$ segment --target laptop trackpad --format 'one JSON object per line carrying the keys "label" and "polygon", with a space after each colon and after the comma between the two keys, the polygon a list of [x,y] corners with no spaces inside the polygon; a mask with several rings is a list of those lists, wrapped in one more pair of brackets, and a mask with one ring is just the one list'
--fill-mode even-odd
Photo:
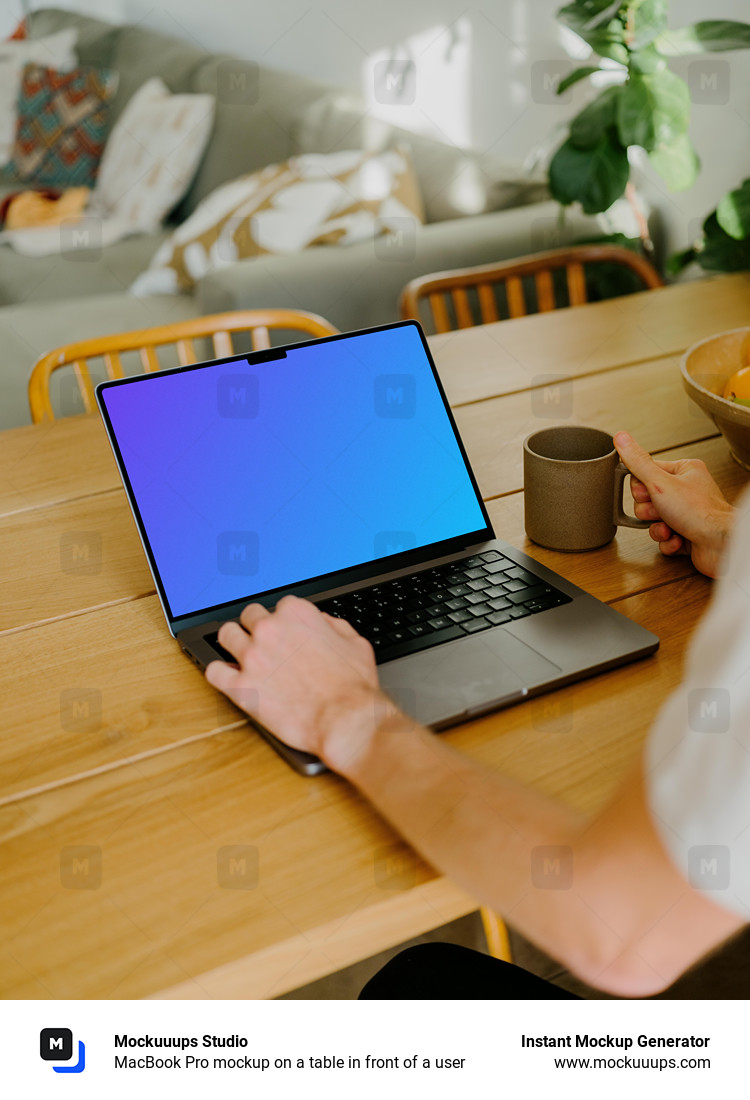
{"label": "laptop trackpad", "polygon": [[385,664],[379,668],[381,685],[403,709],[426,726],[458,718],[467,713],[517,698],[524,689],[554,679],[561,669],[525,643],[499,628],[472,637],[468,637]]}

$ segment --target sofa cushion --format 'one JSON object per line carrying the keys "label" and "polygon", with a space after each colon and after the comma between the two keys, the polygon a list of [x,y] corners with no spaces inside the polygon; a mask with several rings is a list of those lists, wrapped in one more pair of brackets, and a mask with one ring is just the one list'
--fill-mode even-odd
{"label": "sofa cushion", "polygon": [[61,71],[69,71],[78,64],[75,50],[76,32],[75,28],[67,28],[41,39],[0,43],[0,164],[5,165],[11,158],[16,135],[17,103],[25,66],[30,63],[48,66]]}
{"label": "sofa cushion", "polygon": [[423,135],[404,130],[372,116],[360,100],[346,92],[331,90],[306,106],[295,119],[294,128],[295,145],[302,152],[328,152],[354,145],[367,150],[377,150],[402,143],[409,146],[422,191],[427,222],[434,222],[542,201],[549,196],[544,179],[528,178],[521,165],[506,162],[491,155],[469,151]]}
{"label": "sofa cushion", "polygon": [[18,103],[18,123],[12,161],[7,168],[21,179],[35,185],[50,185],[62,188],[93,185],[104,146],[109,107],[117,85],[117,75],[110,70],[87,66],[67,72],[60,72],[40,65],[30,64],[25,67]]}
{"label": "sofa cushion", "polygon": [[137,279],[132,289],[135,294],[167,293],[192,290],[196,281],[208,272],[244,259],[276,253],[296,253],[314,245],[347,245],[401,229],[406,219],[412,224],[423,222],[421,199],[407,152],[397,148],[375,156],[356,150],[323,155],[306,154],[225,184],[210,195],[158,251],[149,270]]}
{"label": "sofa cushion", "polygon": [[[166,232],[125,238],[100,250],[93,248],[69,251],[40,258],[21,255],[6,245],[0,246],[0,304],[17,303],[89,296],[126,291],[137,275],[147,267],[154,253],[166,237]],[[92,219],[92,224],[82,223],[82,232],[96,233],[96,222]]]}
{"label": "sofa cushion", "polygon": [[111,132],[102,158],[92,201],[99,213],[120,219],[132,227],[148,232],[155,230],[186,191],[204,151],[213,123],[214,99],[208,95],[171,94],[160,77],[152,77],[138,89]]}

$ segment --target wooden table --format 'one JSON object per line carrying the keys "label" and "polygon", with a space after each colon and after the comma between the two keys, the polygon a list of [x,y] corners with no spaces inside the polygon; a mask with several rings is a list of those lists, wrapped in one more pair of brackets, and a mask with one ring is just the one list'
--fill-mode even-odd
{"label": "wooden table", "polygon": [[[5,998],[272,997],[477,908],[473,900],[422,862],[347,784],[332,775],[310,780],[295,775],[195,670],[168,635],[101,425],[96,417],[78,417],[0,435],[0,532],[5,573],[0,624],[2,707],[0,746],[0,987]],[[588,811],[606,799],[638,748],[663,697],[678,682],[684,647],[711,589],[685,559],[663,560],[645,533],[621,529],[611,546],[583,555],[557,555],[527,543],[522,522],[521,441],[539,425],[574,419],[613,431],[623,426],[658,453],[702,456],[730,497],[747,481],[709,421],[684,397],[677,358],[687,345],[714,332],[750,323],[750,275],[735,275],[433,338],[437,362],[498,534],[662,636],[657,656],[460,727],[443,736],[480,761]]]}

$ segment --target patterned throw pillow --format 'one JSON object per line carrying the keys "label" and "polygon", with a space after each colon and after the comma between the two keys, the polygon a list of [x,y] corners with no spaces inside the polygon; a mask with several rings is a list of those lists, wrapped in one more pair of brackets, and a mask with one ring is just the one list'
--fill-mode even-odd
{"label": "patterned throw pillow", "polygon": [[117,75],[109,70],[85,67],[67,73],[32,64],[25,67],[18,104],[18,121],[15,144],[10,169],[20,180],[63,187],[81,185],[90,186],[94,183],[105,140],[109,107],[117,87]]}
{"label": "patterned throw pillow", "polygon": [[405,146],[370,155],[358,150],[325,154],[306,154],[237,179],[214,190],[158,250],[149,267],[130,288],[133,293],[141,295],[189,291],[203,275],[241,259],[279,253],[292,253],[316,245],[346,245],[389,233],[396,234],[424,219],[417,179]]}

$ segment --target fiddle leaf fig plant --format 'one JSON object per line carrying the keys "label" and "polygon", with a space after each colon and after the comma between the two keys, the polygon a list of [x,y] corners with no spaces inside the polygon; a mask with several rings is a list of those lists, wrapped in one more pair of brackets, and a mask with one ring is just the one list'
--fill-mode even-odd
{"label": "fiddle leaf fig plant", "polygon": [[609,208],[626,190],[630,173],[628,150],[632,145],[644,149],[655,169],[673,192],[689,188],[695,181],[701,165],[688,135],[691,103],[687,83],[668,67],[671,58],[693,54],[750,48],[750,24],[724,20],[709,20],[676,30],[667,28],[668,0],[575,0],[558,10],[558,19],[577,34],[601,58],[618,64],[605,66],[590,64],[573,70],[558,84],[558,94],[602,71],[610,77],[621,67],[621,82],[608,85],[571,121],[567,138],[554,154],[549,167],[550,192],[564,207],[578,200],[586,214],[596,214]]}
{"label": "fiddle leaf fig plant", "polygon": [[696,261],[704,270],[728,272],[750,270],[750,179],[745,179],[741,185],[722,198],[717,207],[705,220],[702,227],[702,239],[693,243],[688,249],[672,256],[668,263],[668,273],[675,276],[691,263]]}

